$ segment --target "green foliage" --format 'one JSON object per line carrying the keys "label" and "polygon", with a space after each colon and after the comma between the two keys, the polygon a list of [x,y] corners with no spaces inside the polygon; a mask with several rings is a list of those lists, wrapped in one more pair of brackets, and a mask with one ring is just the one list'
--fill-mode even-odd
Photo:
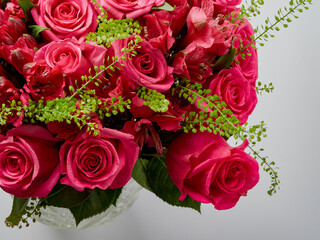
{"label": "green foliage", "polygon": [[263,84],[259,81],[260,82],[257,82],[256,90],[257,94],[261,94],[260,95],[264,92],[268,93],[273,92],[274,88],[273,84],[271,82],[267,85],[268,84]]}
{"label": "green foliage", "polygon": [[273,32],[276,31],[280,31],[280,29],[279,25],[282,25],[283,28],[287,28],[289,23],[293,22],[293,18],[299,18],[296,14],[297,12],[301,13],[305,10],[307,10],[310,8],[306,5],[308,4],[312,4],[312,0],[290,0],[289,5],[279,9],[274,17],[273,21],[268,17],[260,27],[259,26],[254,29],[257,35],[250,43],[239,50],[238,54],[240,53],[253,44],[258,41],[260,46],[264,46],[264,42],[267,42],[270,38],[274,38],[274,36]]}
{"label": "green foliage", "polygon": [[215,95],[210,95],[212,90],[206,89],[202,89],[202,85],[198,83],[191,84],[188,80],[184,79],[185,84],[181,83],[177,83],[173,91],[174,94],[178,95],[178,97],[183,98],[190,102],[191,104],[196,106],[200,110],[196,112],[194,111],[186,111],[183,116],[184,120],[181,124],[182,128],[185,133],[201,131],[201,132],[206,131],[223,136],[230,137],[237,131],[238,127],[235,126],[240,122],[235,116],[234,118],[232,111],[228,109],[226,103],[222,101],[219,96]]}
{"label": "green foliage", "polygon": [[34,38],[38,38],[40,33],[45,30],[50,30],[50,28],[46,28],[36,25],[31,25],[30,24],[29,29],[31,29],[31,33]]}
{"label": "green foliage", "polygon": [[152,10],[160,10],[169,11],[173,11],[174,9],[171,5],[166,2],[161,6],[159,7],[153,7]]}
{"label": "green foliage", "polygon": [[260,14],[260,7],[264,5],[264,0],[244,0],[240,8],[240,11],[238,15],[238,18],[242,19],[243,18],[249,19],[253,17],[255,17]]}
{"label": "green foliage", "polygon": [[124,39],[129,37],[132,35],[139,35],[141,32],[141,28],[137,21],[128,18],[124,19],[115,19],[117,20],[107,18],[107,13],[103,7],[98,4],[95,0],[90,0],[99,7],[100,14],[98,16],[98,20],[97,20],[99,24],[96,32],[91,32],[86,36],[87,42],[91,41],[97,44],[102,45],[107,47],[110,46],[113,41],[117,39]]}
{"label": "green foliage", "polygon": [[191,208],[199,212],[200,214],[200,207],[201,203],[194,200],[188,196],[182,201],[178,200],[181,194],[179,190],[175,185],[169,176],[165,162],[165,158],[157,156],[151,159],[150,161],[145,159],[140,159],[137,161],[133,171],[133,178],[143,187],[151,191],[164,201],[171,205],[175,206]]}
{"label": "green foliage", "polygon": [[86,199],[79,204],[74,206],[70,208],[70,210],[74,217],[76,222],[76,226],[78,226],[80,222],[87,218],[89,218],[105,211],[112,205],[116,206],[116,202],[120,195],[122,190],[122,188],[116,189],[109,189],[104,190],[96,188],[92,190],[92,191]]}
{"label": "green foliage", "polygon": [[29,10],[35,6],[36,5],[34,5],[29,1],[31,0],[18,0],[18,2],[21,7],[23,11],[25,16],[25,20],[27,20],[29,11],[31,11]]}
{"label": "green foliage", "polygon": [[170,102],[164,97],[166,96],[161,93],[157,92],[158,91],[151,89],[147,89],[146,87],[142,87],[138,90],[137,95],[138,97],[144,100],[143,104],[149,107],[155,112],[164,112],[168,111],[168,107]]}
{"label": "green foliage", "polygon": [[220,57],[219,58],[213,66],[212,69],[214,71],[219,71],[223,69],[229,68],[231,65],[233,61],[236,54],[237,53],[235,48],[231,47],[228,53]]}
{"label": "green foliage", "polygon": [[72,187],[58,183],[46,198],[42,200],[42,204],[46,205],[47,206],[51,206],[63,208],[70,208],[75,206],[79,204],[87,199],[91,192],[91,190],[89,189],[85,189],[85,190],[81,192],[77,191]]}
{"label": "green foliage", "polygon": [[136,162],[132,172],[132,178],[139,184],[144,188],[152,192],[152,190],[150,186],[149,185],[147,177],[147,172],[149,160],[144,159],[142,158],[138,158],[137,162]]}
{"label": "green foliage", "polygon": [[28,219],[31,218],[34,223],[36,221],[35,216],[41,216],[40,207],[41,207],[39,203],[36,198],[31,198],[23,199],[16,197],[14,197],[12,208],[12,210],[9,216],[5,219],[6,226],[13,228],[16,227],[22,228],[22,224],[24,224],[27,228],[29,225]]}

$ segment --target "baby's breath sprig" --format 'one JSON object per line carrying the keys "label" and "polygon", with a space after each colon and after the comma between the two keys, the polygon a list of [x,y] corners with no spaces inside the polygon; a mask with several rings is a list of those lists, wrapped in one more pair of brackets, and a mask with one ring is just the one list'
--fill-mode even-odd
{"label": "baby's breath sprig", "polygon": [[124,100],[122,96],[118,96],[117,98],[113,97],[112,98],[107,100],[108,101],[101,102],[98,112],[101,119],[102,119],[105,117],[111,117],[112,115],[116,115],[120,112],[121,113],[125,112],[126,109],[130,109],[131,100],[130,99]]}
{"label": "baby's breath sprig", "polygon": [[262,82],[258,81],[260,82],[257,82],[256,90],[257,94],[261,95],[264,92],[268,93],[273,92],[274,88],[273,84],[271,82],[268,84],[262,84]]}
{"label": "baby's breath sprig", "polygon": [[260,155],[260,151],[256,151],[254,147],[256,143],[261,141],[263,137],[267,137],[266,128],[264,121],[259,124],[248,127],[248,122],[243,125],[238,125],[239,121],[233,114],[231,110],[227,109],[227,105],[221,101],[219,97],[211,94],[211,90],[207,89],[202,89],[202,85],[198,83],[191,84],[189,80],[184,79],[180,82],[177,82],[172,90],[172,94],[177,94],[179,98],[184,98],[199,109],[198,113],[192,112],[188,113],[186,112],[184,116],[184,122],[181,124],[184,131],[188,133],[190,129],[195,134],[198,130],[212,132],[219,135],[229,137],[233,136],[235,139],[239,139],[243,141],[247,139],[250,143],[248,147],[251,151],[254,158],[261,161],[261,165],[264,171],[268,172],[271,178],[271,185],[268,191],[269,196],[270,195],[274,194],[279,187],[279,183],[280,183],[274,162],[267,162],[267,157],[263,157]]}
{"label": "baby's breath sprig", "polygon": [[152,89],[147,89],[146,87],[142,87],[138,90],[137,95],[138,97],[144,100],[143,104],[149,107],[155,112],[164,112],[168,111],[168,107],[170,102],[166,99],[164,94],[161,93],[156,90]]}
{"label": "baby's breath sprig", "polygon": [[41,201],[37,198],[23,199],[19,199],[15,198],[14,201],[20,201],[20,200],[24,201],[25,206],[20,206],[23,208],[16,211],[13,209],[10,215],[6,218],[5,223],[7,227],[12,227],[10,228],[18,227],[20,230],[24,224],[28,228],[29,226],[29,220],[31,219],[34,224],[36,221],[36,217],[41,217],[41,208],[45,206],[41,206]]}
{"label": "baby's breath sprig", "polygon": [[97,20],[99,24],[96,32],[90,32],[86,37],[87,42],[91,41],[99,45],[102,45],[108,48],[114,40],[119,39],[124,39],[129,37],[132,35],[140,35],[142,28],[138,23],[132,19],[127,18],[123,19],[108,19],[107,13],[105,9],[98,3],[94,0],[91,0],[92,3],[96,5],[99,9],[100,13]]}
{"label": "baby's breath sprig", "polygon": [[240,11],[238,15],[238,18],[244,18],[249,19],[253,17],[255,17],[260,14],[260,7],[264,5],[264,0],[245,0],[242,4],[240,8]]}
{"label": "baby's breath sprig", "polygon": [[296,19],[299,18],[296,14],[296,12],[302,13],[304,10],[308,10],[310,8],[306,5],[308,4],[312,4],[312,0],[290,0],[289,5],[279,9],[274,17],[275,21],[273,22],[271,21],[269,17],[265,20],[265,24],[257,27],[253,30],[256,32],[257,36],[253,38],[251,42],[239,50],[237,54],[241,53],[242,52],[257,41],[261,41],[259,44],[260,46],[264,46],[264,43],[262,41],[268,41],[269,38],[274,38],[274,34],[271,33],[274,31],[281,31],[279,26],[281,23],[283,28],[287,28],[288,27],[288,23],[292,22],[292,20],[291,16]]}

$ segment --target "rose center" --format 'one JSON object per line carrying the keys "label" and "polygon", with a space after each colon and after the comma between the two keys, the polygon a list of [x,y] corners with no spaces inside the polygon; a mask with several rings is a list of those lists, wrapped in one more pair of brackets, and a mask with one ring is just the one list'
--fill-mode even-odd
{"label": "rose center", "polygon": [[72,20],[76,18],[77,18],[78,11],[79,10],[75,8],[75,6],[69,3],[63,3],[65,4],[61,4],[55,8],[53,13],[53,17],[57,19]]}
{"label": "rose center", "polygon": [[138,56],[134,59],[134,64],[138,70],[145,74],[151,73],[153,70],[154,66],[154,62],[152,58],[149,54],[146,54]]}

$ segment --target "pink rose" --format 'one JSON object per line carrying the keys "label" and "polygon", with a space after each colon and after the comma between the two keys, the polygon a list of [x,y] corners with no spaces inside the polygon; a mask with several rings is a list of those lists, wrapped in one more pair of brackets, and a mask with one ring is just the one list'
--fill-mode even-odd
{"label": "pink rose", "polygon": [[92,189],[96,188],[105,189],[109,188],[113,189],[122,187],[130,180],[133,167],[138,157],[139,149],[138,145],[133,140],[133,136],[113,129],[103,128],[98,136],[83,136],[78,138],[73,141],[66,141],[62,146],[60,152],[60,157],[62,173],[66,175],[61,180],[62,185],[63,184],[69,185],[80,191],[84,190],[84,188],[88,188]]}
{"label": "pink rose", "polygon": [[236,6],[241,4],[242,0],[212,0],[214,5],[214,15],[216,16],[219,14],[223,14],[225,15],[230,13],[236,10]]}
{"label": "pink rose", "polygon": [[82,43],[75,39],[66,39],[64,40],[54,41],[46,45],[41,48],[35,53],[34,60],[35,61],[45,60],[47,65],[52,68],[59,67],[63,73],[67,76],[66,86],[68,90],[69,85],[74,86],[76,80],[78,80],[78,85],[81,81],[81,76],[85,75],[89,75],[89,69],[95,66],[100,66],[104,65],[104,62],[106,53],[106,49],[102,46],[96,45],[90,43],[82,42]]}
{"label": "pink rose", "polygon": [[146,14],[150,12],[153,7],[158,7],[163,5],[165,1],[166,0],[131,0],[133,1],[127,0],[99,0],[102,7],[103,6],[107,11],[108,17],[111,18],[116,19],[129,18],[134,19],[138,17]]}
{"label": "pink rose", "polygon": [[212,92],[212,94],[218,95],[227,105],[227,106],[239,120],[240,124],[244,124],[254,109],[257,103],[257,95],[254,86],[242,75],[241,71],[237,68],[230,69],[224,69],[214,78],[210,84],[209,88]]}
{"label": "pink rose", "polygon": [[46,30],[42,32],[43,36],[49,41],[56,41],[62,39],[74,37],[81,41],[85,41],[85,36],[90,32],[94,32],[98,24],[97,21],[97,15],[96,11],[92,5],[89,0],[70,0],[66,1],[56,0],[39,0],[37,6],[30,11],[36,24],[42,27],[46,28],[50,28],[50,30]]}
{"label": "pink rose", "polygon": [[[153,89],[163,92],[168,90],[174,82],[174,79],[172,74],[173,68],[168,66],[165,58],[162,52],[158,49],[153,48],[152,45],[145,40],[138,44],[140,47],[136,49],[137,54],[129,59],[120,62],[124,65],[120,66],[123,80],[127,82],[133,91],[137,86],[145,86],[146,88]],[[115,53],[118,58],[122,55],[121,48],[127,47],[130,40],[130,39],[121,39],[115,40],[112,44],[114,47]]]}
{"label": "pink rose", "polygon": [[181,192],[180,200],[182,200],[188,195],[195,200],[204,203],[211,203],[219,210],[229,209],[235,206],[241,196],[246,196],[247,191],[254,187],[257,183],[259,179],[259,165],[250,155],[244,152],[245,147],[249,144],[246,140],[241,146],[234,148],[229,146],[227,142],[219,135],[215,135],[207,132],[199,132],[195,133],[183,134],[173,140],[168,150],[166,158],[168,171],[170,176],[175,184]]}
{"label": "pink rose", "polygon": [[[236,56],[235,55],[235,60],[232,65],[234,67],[238,67],[240,68],[242,73],[247,80],[254,86],[258,77],[258,61],[257,50],[251,46],[247,48],[241,53],[244,53],[245,55],[244,59],[240,54]],[[246,47],[252,40],[253,35],[254,37],[254,31],[249,21],[245,19],[245,22],[240,24],[236,29],[234,33],[236,37],[236,42],[235,40],[233,44],[237,51],[238,52],[240,48],[240,40],[241,42],[243,47]]]}
{"label": "pink rose", "polygon": [[56,139],[45,129],[41,127],[33,125],[26,125],[19,128],[15,128],[8,131],[6,137],[1,135],[0,148],[0,186],[3,190],[20,198],[41,197],[46,197],[55,185],[60,177],[59,152]]}

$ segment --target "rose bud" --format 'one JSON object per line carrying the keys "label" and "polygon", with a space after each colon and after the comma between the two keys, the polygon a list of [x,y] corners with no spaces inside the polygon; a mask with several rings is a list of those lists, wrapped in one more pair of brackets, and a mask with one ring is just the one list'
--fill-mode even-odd
{"label": "rose bud", "polygon": [[17,48],[11,52],[11,64],[16,68],[18,72],[22,74],[23,72],[23,68],[25,64],[33,61],[34,51],[29,49],[25,49]]}

